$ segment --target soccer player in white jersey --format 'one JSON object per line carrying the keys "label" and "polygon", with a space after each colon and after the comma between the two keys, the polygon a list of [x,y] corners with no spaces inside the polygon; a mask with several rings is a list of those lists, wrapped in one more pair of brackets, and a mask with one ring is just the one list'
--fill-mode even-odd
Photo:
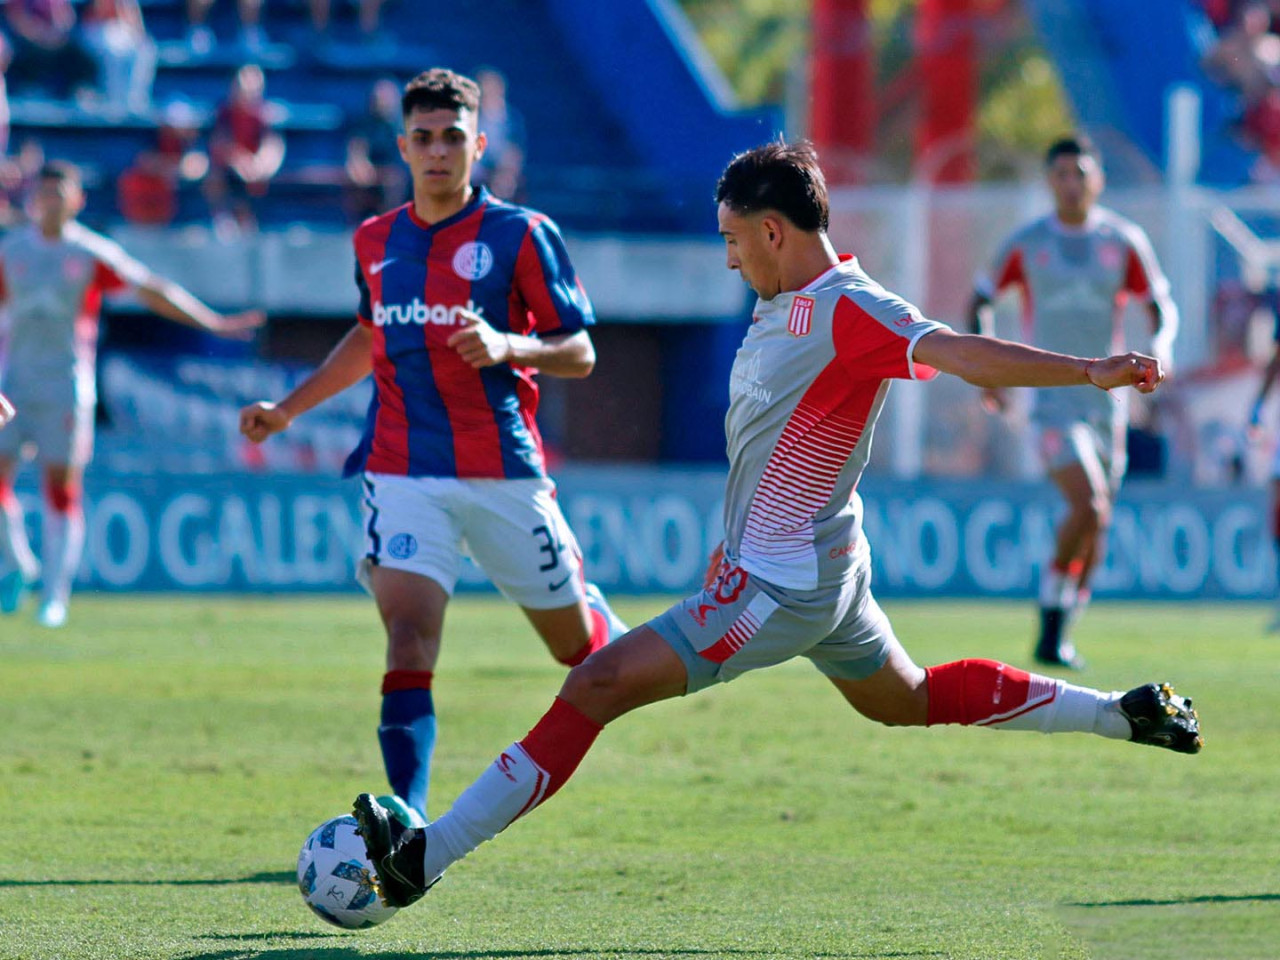
{"label": "soccer player in white jersey", "polygon": [[974,724],[994,729],[1089,733],[1195,753],[1203,744],[1191,704],[1166,685],[1146,684],[1125,694],[1098,692],[989,660],[966,659],[923,670],[910,659],[869,590],[870,553],[861,525],[862,506],[856,490],[889,381],[948,372],[982,386],[1088,386],[1101,391],[1130,385],[1149,393],[1164,377],[1156,359],[1132,353],[1100,359],[1065,355],[990,338],[954,333],[870,279],[851,256],[837,254],[827,237],[828,207],[825,181],[811,147],[776,142],[734,157],[718,183],[719,221],[731,269],[737,270],[761,298],[732,370],[726,428],[730,466],[725,509],[726,542],[718,573],[706,588],[587,658],[571,671],[551,707],[525,738],[508,746],[442,817],[421,829],[406,828],[369,793],[356,798],[355,811],[386,903],[403,906],[421,897],[447,867],[552,796],[569,778],[606,724],[641,706],[703,689],[798,656],[808,658],[859,713],[892,725]]}
{"label": "soccer player in white jersey", "polygon": [[[8,234],[0,243],[0,337],[8,346],[0,383],[21,414],[0,436],[0,613],[12,613],[19,607],[25,590],[39,577],[44,582],[38,621],[53,628],[65,623],[71,586],[80,559],[85,536],[81,497],[83,472],[92,452],[98,312],[102,295],[133,287],[144,306],[166,318],[225,336],[240,337],[265,321],[260,310],[226,316],[214,311],[177,284],[152,273],[113,242],[86,228],[75,219],[83,208],[84,196],[77,168],[54,160],[41,169],[35,186],[33,223]],[[45,504],[43,527],[43,573],[28,543],[23,513],[13,487],[23,444],[34,443],[42,469]]]}
{"label": "soccer player in white jersey", "polygon": [[[1256,437],[1261,427],[1264,404],[1280,372],[1280,317],[1278,317],[1275,333],[1276,346],[1263,374],[1255,401],[1251,409],[1249,424],[1250,435]],[[1277,557],[1280,558],[1280,443],[1274,452],[1271,470],[1270,512],[1270,530]],[[1267,626],[1268,632],[1280,632],[1280,598],[1274,616]]]}
{"label": "soccer player in white jersey", "polygon": [[[1105,182],[1098,155],[1083,136],[1057,140],[1046,151],[1047,180],[1054,198],[1054,212],[1017,229],[1001,246],[990,273],[978,276],[970,313],[970,330],[988,335],[994,333],[993,298],[1013,287],[1022,295],[1024,342],[1051,350],[1090,357],[1123,350],[1122,313],[1128,297],[1144,300],[1153,332],[1152,352],[1167,368],[1177,324],[1177,311],[1147,235],[1137,225],[1096,203]],[[1105,555],[1105,538],[1115,498],[1126,467],[1127,398],[1124,393],[1108,394],[1084,386],[1036,392],[1032,416],[1045,468],[1066,502],[1067,512],[1057,528],[1053,555],[1042,565],[1039,592],[1040,634],[1033,656],[1041,664],[1072,668],[1084,666],[1069,636],[1069,626],[1077,620],[1090,596],[1092,575]],[[988,390],[983,398],[990,408],[1001,411],[1005,405],[1000,390]]]}

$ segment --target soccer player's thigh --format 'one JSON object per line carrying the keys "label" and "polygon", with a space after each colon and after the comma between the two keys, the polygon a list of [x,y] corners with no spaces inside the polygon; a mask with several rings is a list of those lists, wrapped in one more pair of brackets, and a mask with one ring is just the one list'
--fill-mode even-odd
{"label": "soccer player's thigh", "polygon": [[1074,512],[1083,512],[1100,496],[1104,496],[1110,488],[1106,469],[1085,423],[1075,422],[1058,422],[1038,425],[1038,438],[1041,457],[1047,474]]}
{"label": "soccer player's thigh", "polygon": [[470,492],[462,534],[468,551],[504,596],[526,609],[537,611],[579,607],[585,595],[580,548],[559,506],[553,481],[543,478],[507,480],[464,480]]}
{"label": "soccer player's thigh", "polygon": [[693,693],[719,682],[728,682],[749,671],[770,667],[803,654],[829,634],[843,613],[836,607],[837,591],[795,593],[764,584],[739,567],[724,564],[717,582],[679,603],[647,624],[667,641],[685,665],[688,676],[686,693]]}
{"label": "soccer player's thigh", "polygon": [[92,458],[94,443],[94,405],[81,403],[37,402],[31,404],[28,421],[24,428],[26,436],[36,445],[38,461],[42,464],[47,479],[56,483],[64,483],[68,480],[77,481],[84,468]]}
{"label": "soccer player's thigh", "polygon": [[[395,596],[407,591],[390,585],[380,591],[372,571],[395,571],[430,580],[439,587],[445,599],[452,595],[459,575],[461,560],[460,482],[451,478],[415,477],[368,473],[362,477],[365,550],[357,568],[357,580],[378,599],[384,622],[401,614],[399,608],[413,605],[407,599],[402,603],[395,602]],[[394,581],[386,577],[380,579],[391,585]]]}
{"label": "soccer player's thigh", "polygon": [[860,713],[872,720],[891,725],[920,725],[927,721],[928,698],[924,670],[914,663],[899,642],[887,617],[870,591],[869,559],[845,589],[852,597],[841,605],[848,611],[832,633],[805,654],[820,672],[827,676],[850,704]]}

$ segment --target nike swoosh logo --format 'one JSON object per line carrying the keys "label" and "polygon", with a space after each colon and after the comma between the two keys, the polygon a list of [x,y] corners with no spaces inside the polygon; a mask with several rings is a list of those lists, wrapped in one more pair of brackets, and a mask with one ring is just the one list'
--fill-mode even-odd
{"label": "nike swoosh logo", "polygon": [[573,575],[568,575],[558,582],[548,584],[549,590],[553,592],[563,587]]}
{"label": "nike swoosh logo", "polygon": [[394,262],[396,258],[388,258],[381,261],[371,264],[369,268],[370,275],[376,275],[382,271],[387,266]]}

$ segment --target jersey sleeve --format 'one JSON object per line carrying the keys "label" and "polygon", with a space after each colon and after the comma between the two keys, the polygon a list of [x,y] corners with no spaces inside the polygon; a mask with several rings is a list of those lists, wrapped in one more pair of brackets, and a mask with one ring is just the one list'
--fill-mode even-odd
{"label": "jersey sleeve", "polygon": [[926,334],[945,328],[944,324],[924,318],[915,306],[884,290],[862,290],[842,295],[834,311],[833,332],[837,358],[852,377],[860,379],[932,379],[939,371],[913,360],[914,345]]}
{"label": "jersey sleeve", "polygon": [[1002,292],[1013,286],[1025,289],[1026,280],[1023,245],[1020,232],[1008,238],[1002,245],[988,267],[977,274],[974,279],[974,288],[977,293],[989,299],[993,299]]}
{"label": "jersey sleeve", "polygon": [[1161,269],[1152,246],[1145,232],[1135,226],[1126,231],[1128,250],[1123,288],[1125,292],[1150,301],[1163,301],[1170,296],[1170,284]]}
{"label": "jersey sleeve", "polygon": [[150,276],[150,271],[143,265],[124,251],[119,245],[109,240],[102,239],[94,246],[93,253],[95,262],[93,284],[104,293],[113,293],[144,284]]}
{"label": "jersey sleeve", "polygon": [[553,222],[541,217],[532,223],[522,243],[515,270],[515,283],[518,294],[534,318],[534,332],[540,336],[572,334],[595,322],[594,311],[570,261],[562,236]]}

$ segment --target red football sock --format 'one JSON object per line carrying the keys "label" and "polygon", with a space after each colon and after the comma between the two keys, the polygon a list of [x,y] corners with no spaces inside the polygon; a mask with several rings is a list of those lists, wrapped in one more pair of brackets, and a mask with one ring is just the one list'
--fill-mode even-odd
{"label": "red football sock", "polygon": [[566,701],[557,697],[548,711],[519,744],[538,767],[548,775],[548,785],[520,814],[549,799],[572,775],[593,744],[603,727]]}
{"label": "red football sock", "polygon": [[1035,675],[996,661],[983,659],[967,659],[928,668],[926,674],[929,697],[927,725],[946,724],[985,724],[1006,721],[1051,703],[1059,691],[1057,682],[1049,678]]}
{"label": "red football sock", "polygon": [[568,657],[558,658],[561,662],[570,667],[576,666],[584,661],[593,653],[609,643],[609,625],[603,614],[594,609],[589,609],[592,628],[590,638],[576,653]]}

